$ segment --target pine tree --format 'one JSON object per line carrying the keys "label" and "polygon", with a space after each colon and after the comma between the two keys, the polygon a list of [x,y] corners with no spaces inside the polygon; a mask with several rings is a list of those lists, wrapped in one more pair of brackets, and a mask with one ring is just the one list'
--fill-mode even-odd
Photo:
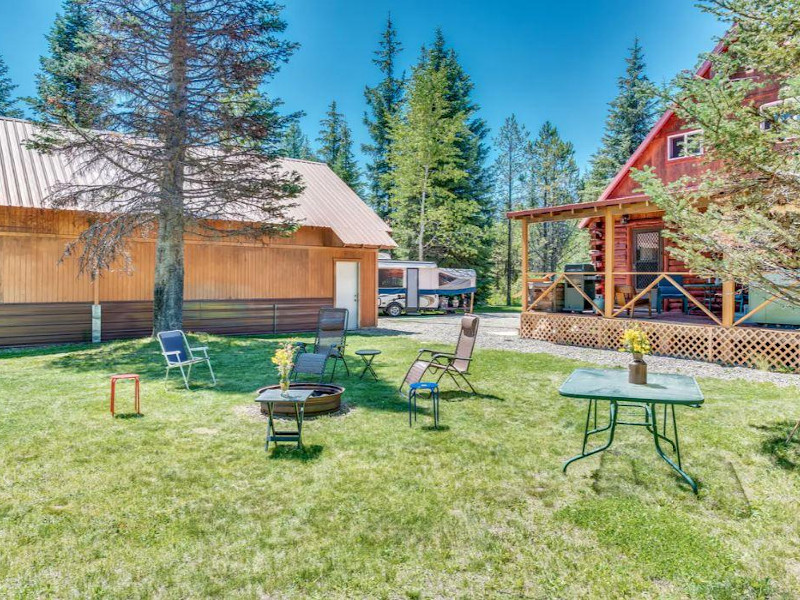
{"label": "pine tree", "polygon": [[457,138],[468,131],[464,114],[455,111],[445,97],[447,90],[447,78],[444,70],[434,68],[426,61],[415,67],[406,90],[406,101],[403,111],[390,120],[390,145],[388,182],[391,192],[391,200],[396,234],[405,253],[420,260],[426,260],[430,246],[457,247],[466,243],[465,218],[478,208],[473,201],[456,198],[451,190],[453,182],[459,182],[468,176],[463,168]]}
{"label": "pine tree", "polygon": [[[86,0],[64,0],[62,7],[63,14],[58,14],[47,38],[49,55],[40,58],[42,72],[37,75],[37,86],[38,98],[34,100],[34,107],[40,115],[54,115],[58,121],[70,120],[81,127],[92,128],[105,127],[99,118],[110,99],[88,83],[90,70],[96,66],[90,59],[90,45],[92,41],[93,22]],[[42,107],[49,104],[46,109]]]}
{"label": "pine tree", "polygon": [[0,116],[15,118],[22,118],[23,114],[21,110],[16,107],[16,98],[14,98],[13,93],[17,86],[13,84],[8,74],[8,68],[1,55],[0,58]]}
{"label": "pine tree", "polygon": [[360,173],[353,152],[352,134],[343,114],[338,112],[336,102],[332,101],[325,116],[322,120],[318,140],[320,144],[319,155],[322,161],[326,162],[337,175],[350,187],[359,194],[361,188]]}
{"label": "pine tree", "polygon": [[[527,204],[529,208],[551,207],[576,202],[579,179],[579,170],[575,160],[573,144],[561,138],[556,127],[548,121],[543,124],[535,139],[528,144],[526,151],[528,159],[528,191]],[[531,245],[530,252],[536,271],[551,272],[558,270],[562,265],[576,229],[575,224],[571,221],[565,222],[546,222],[535,225],[531,230]]]}
{"label": "pine tree", "polygon": [[491,174],[487,164],[489,149],[486,140],[488,136],[488,126],[478,115],[479,107],[472,97],[474,84],[459,62],[457,53],[447,46],[442,30],[437,30],[430,50],[423,52],[420,62],[444,73],[445,81],[445,99],[449,106],[446,114],[450,116],[462,114],[467,129],[458,135],[455,142],[462,170],[466,173],[466,177],[454,179],[448,183],[450,194],[470,208],[463,213],[464,227],[472,232],[468,245],[463,238],[451,246],[435,245],[430,247],[430,256],[443,266],[475,268],[478,276],[479,298],[485,297],[493,284],[491,228],[495,210],[492,195],[493,188]]}
{"label": "pine tree", "polygon": [[366,174],[368,182],[368,197],[373,207],[381,218],[388,219],[390,215],[389,206],[390,190],[387,177],[389,167],[390,121],[396,115],[402,104],[403,98],[404,75],[396,76],[396,61],[402,47],[389,14],[373,62],[384,77],[375,87],[365,87],[365,98],[371,115],[366,112],[363,119],[373,143],[362,145],[362,149],[371,159],[367,165]]}
{"label": "pine tree", "polygon": [[282,139],[280,149],[280,154],[285,157],[306,160],[316,160],[310,145],[308,138],[302,131],[298,123],[293,121],[287,128]]}
{"label": "pine tree", "polygon": [[[685,262],[694,273],[723,278],[765,290],[800,306],[800,127],[800,54],[797,50],[798,3],[760,0],[703,0],[699,6],[734,27],[725,39],[726,51],[702,57],[711,63],[709,79],[683,72],[663,94],[663,100],[670,103],[686,128],[703,130],[703,156],[687,176],[668,184],[650,167],[633,171],[633,178],[664,212],[665,234],[674,243],[669,254]],[[759,106],[759,99],[772,97],[776,85],[779,104]]]}
{"label": "pine tree", "polygon": [[625,73],[618,79],[618,94],[610,104],[600,148],[590,159],[590,171],[585,183],[582,196],[585,202],[595,200],[604,190],[606,186],[645,138],[652,126],[656,117],[657,101],[650,82],[645,73],[646,67],[643,51],[637,37],[625,61],[626,65]]}
{"label": "pine tree", "polygon": [[[250,236],[255,239],[287,233],[296,225],[287,213],[286,202],[303,190],[299,175],[278,168],[274,151],[285,126],[293,119],[277,113],[278,101],[268,99],[259,91],[297,46],[281,37],[285,27],[279,6],[268,0],[227,0],[223,3],[192,0],[153,3],[148,0],[87,0],[86,7],[94,21],[87,57],[86,83],[90,89],[106,89],[115,102],[105,105],[99,118],[109,130],[88,129],[73,121],[62,119],[64,105],[71,99],[56,86],[53,101],[43,104],[44,117],[30,146],[39,151],[60,153],[69,158],[80,177],[53,189],[48,202],[55,208],[80,206],[96,215],[67,251],[80,250],[81,270],[95,275],[125,255],[126,242],[135,232],[154,231],[156,237],[153,298],[154,332],[181,328],[184,291],[184,238],[186,234]],[[241,223],[235,228],[215,225],[219,219]]]}
{"label": "pine tree", "polygon": [[513,114],[505,120],[494,141],[494,145],[498,153],[493,168],[496,200],[499,208],[499,222],[505,221],[506,239],[500,244],[506,248],[504,265],[506,304],[510,306],[512,299],[512,285],[515,277],[517,261],[514,259],[513,252],[512,221],[505,216],[506,212],[513,210],[524,201],[525,191],[524,183],[526,162],[526,144],[529,136],[526,128],[518,122]]}

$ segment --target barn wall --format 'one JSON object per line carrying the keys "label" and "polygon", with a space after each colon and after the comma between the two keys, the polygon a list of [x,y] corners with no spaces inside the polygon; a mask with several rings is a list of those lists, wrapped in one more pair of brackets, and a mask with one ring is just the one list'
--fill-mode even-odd
{"label": "barn wall", "polygon": [[[78,213],[0,207],[0,345],[55,342],[88,341],[91,331],[90,308],[96,297],[103,308],[103,339],[140,336],[150,332],[155,246],[154,239],[136,238],[130,242],[130,267],[121,263],[115,270],[104,273],[94,282],[79,273],[77,258],[64,256],[64,249],[86,223]],[[333,305],[335,260],[352,260],[360,262],[361,288],[360,326],[367,327],[377,324],[377,249],[344,248],[328,229],[304,227],[288,238],[272,238],[261,243],[190,238],[186,239],[185,322],[186,329],[222,333],[266,333],[313,329],[318,308]]]}

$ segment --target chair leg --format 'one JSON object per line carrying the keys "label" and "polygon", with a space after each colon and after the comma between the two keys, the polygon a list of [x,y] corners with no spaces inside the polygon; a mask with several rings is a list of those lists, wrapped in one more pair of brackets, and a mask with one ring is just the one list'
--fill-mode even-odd
{"label": "chair leg", "polygon": [[189,379],[191,372],[191,365],[189,365],[188,369],[188,373],[184,370],[183,365],[179,365],[180,370],[185,384],[186,389],[189,390]]}
{"label": "chair leg", "polygon": [[166,391],[167,387],[168,379],[171,367],[169,366],[167,366],[166,371],[164,382],[164,387]]}
{"label": "chair leg", "polygon": [[342,362],[346,370],[347,376],[350,377],[350,373],[349,368],[344,357],[344,355],[342,355],[340,359]]}
{"label": "chair leg", "polygon": [[790,443],[794,436],[800,428],[800,420],[798,420],[794,427],[787,438],[786,441],[787,444]]}
{"label": "chair leg", "polygon": [[209,369],[211,376],[213,385],[216,385],[216,379],[211,364],[210,359],[207,358],[206,361],[205,361]]}
{"label": "chair leg", "polygon": [[464,373],[458,372],[458,373],[462,379],[466,382],[473,394],[477,394],[476,390],[475,389],[467,378]]}

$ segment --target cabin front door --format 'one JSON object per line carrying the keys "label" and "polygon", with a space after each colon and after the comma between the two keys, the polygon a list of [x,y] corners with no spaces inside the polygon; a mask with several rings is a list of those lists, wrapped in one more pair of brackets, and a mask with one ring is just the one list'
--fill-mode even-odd
{"label": "cabin front door", "polygon": [[[648,273],[661,272],[661,266],[662,246],[660,230],[633,230],[633,248],[634,252],[632,264],[633,271],[637,273],[643,272]],[[642,290],[655,280],[657,275],[649,274],[647,275],[635,275],[634,287],[638,290]]]}
{"label": "cabin front door", "polygon": [[346,308],[349,312],[347,329],[354,329],[358,327],[359,323],[359,263],[356,261],[336,261],[335,266],[335,308]]}

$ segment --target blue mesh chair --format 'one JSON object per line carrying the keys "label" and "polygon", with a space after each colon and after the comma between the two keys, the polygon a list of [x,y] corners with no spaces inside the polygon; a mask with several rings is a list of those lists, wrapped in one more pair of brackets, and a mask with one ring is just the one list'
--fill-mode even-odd
{"label": "blue mesh chair", "polygon": [[[667,299],[682,299],[682,313],[688,313],[688,299],[673,283],[666,279],[661,279],[657,285],[657,312],[661,313],[663,309],[663,301]],[[679,285],[683,286],[684,277],[680,275],[671,275],[670,277]]]}
{"label": "blue mesh chair", "polygon": [[[179,330],[159,332],[157,335],[166,364],[165,387],[171,369],[179,368],[183,378],[186,389],[189,390],[189,381],[192,366],[199,363],[206,363],[209,369],[213,385],[217,384],[211,364],[207,347],[190,347],[183,331]],[[202,353],[202,356],[195,356],[194,352]]]}

